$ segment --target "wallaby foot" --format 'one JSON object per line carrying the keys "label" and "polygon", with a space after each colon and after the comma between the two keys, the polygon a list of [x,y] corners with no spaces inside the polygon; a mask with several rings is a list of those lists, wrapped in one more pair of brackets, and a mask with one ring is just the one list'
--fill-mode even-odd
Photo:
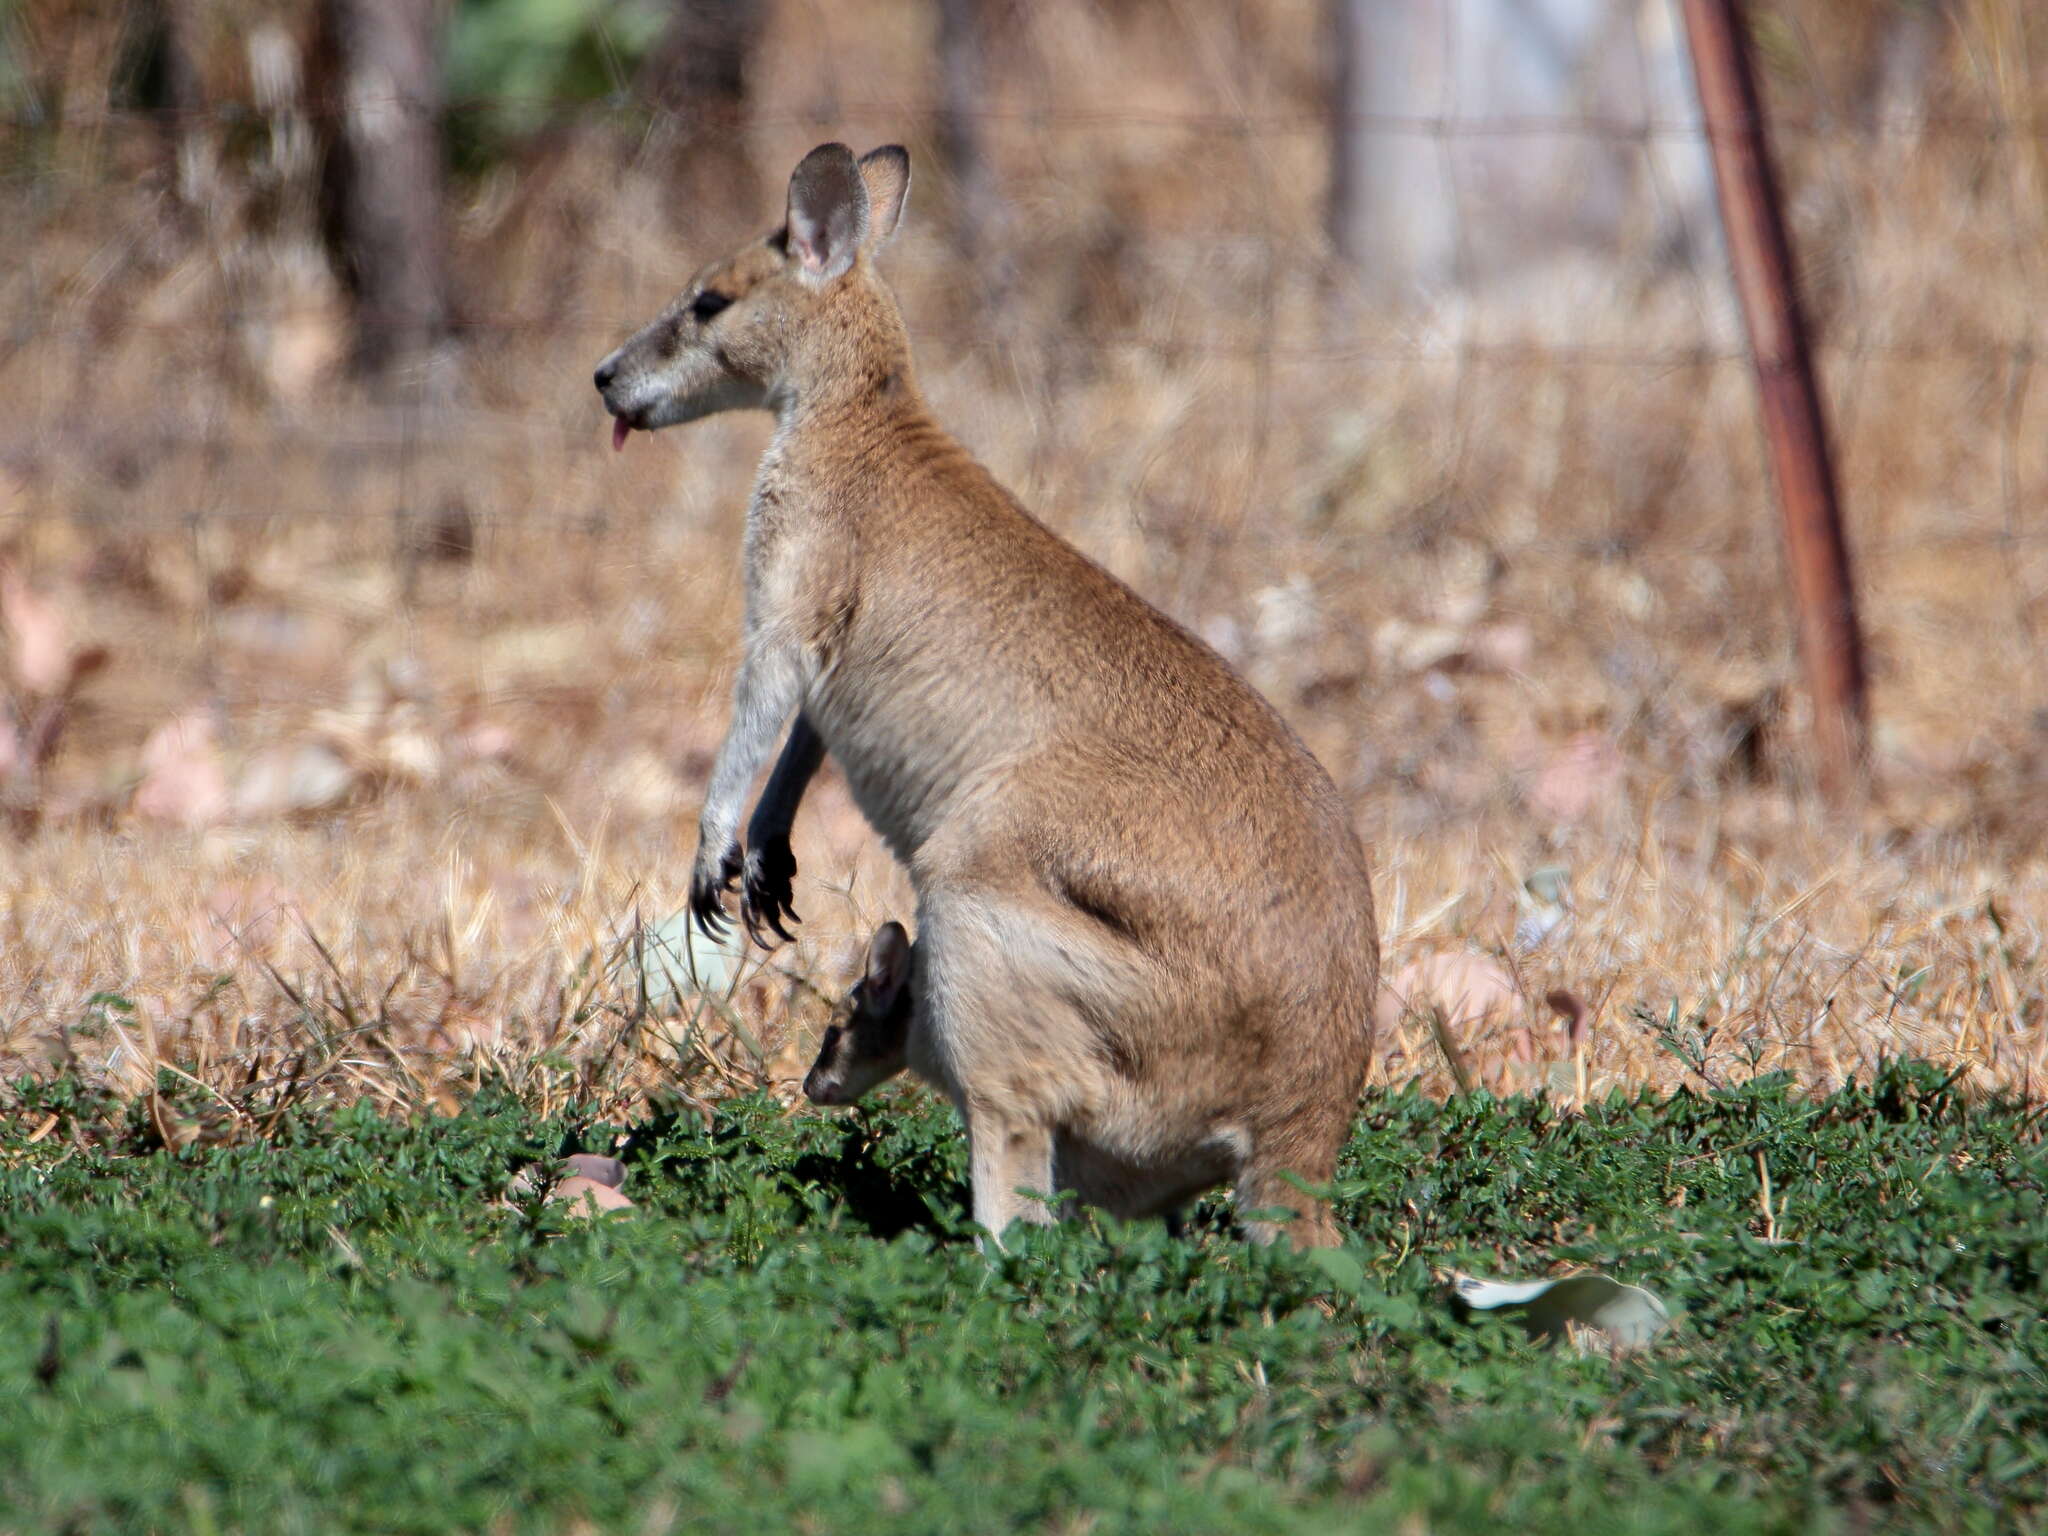
{"label": "wallaby foot", "polygon": [[1297,1249],[1340,1246],[1343,1237],[1325,1200],[1311,1195],[1303,1188],[1327,1185],[1335,1172],[1335,1147],[1320,1155],[1285,1157],[1271,1155],[1258,1147],[1240,1173],[1235,1188],[1240,1211],[1264,1212],[1282,1210],[1295,1213],[1283,1222],[1257,1216],[1244,1222],[1253,1240],[1268,1244],[1284,1234]]}

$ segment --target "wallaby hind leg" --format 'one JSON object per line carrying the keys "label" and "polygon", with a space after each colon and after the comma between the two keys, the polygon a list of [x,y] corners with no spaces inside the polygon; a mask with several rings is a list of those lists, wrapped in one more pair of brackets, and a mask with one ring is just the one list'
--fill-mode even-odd
{"label": "wallaby hind leg", "polygon": [[967,1125],[975,1220],[997,1241],[1011,1221],[1052,1222],[1046,1200],[1061,1187],[1056,1170],[1056,1134],[1097,1091],[1101,1069],[1093,1034],[1072,1003],[1072,990],[1083,986],[1114,1003],[1116,976],[1105,977],[1092,958],[1086,934],[1071,935],[1065,914],[1000,892],[948,886],[926,874],[918,914],[922,1029],[914,1035],[910,1065],[948,1088]]}
{"label": "wallaby hind leg", "polygon": [[1015,1221],[1050,1225],[1055,1218],[1045,1199],[1054,1193],[1052,1130],[1007,1116],[988,1105],[969,1103],[966,1110],[974,1220],[1000,1249],[1004,1233]]}
{"label": "wallaby hind leg", "polygon": [[1256,1217],[1245,1223],[1254,1240],[1267,1244],[1284,1233],[1297,1248],[1339,1246],[1343,1238],[1325,1200],[1309,1195],[1301,1186],[1326,1187],[1334,1177],[1339,1137],[1302,1135],[1298,1131],[1258,1137],[1236,1180],[1236,1197],[1239,1211],[1256,1212],[1283,1210],[1295,1212],[1293,1219],[1282,1222]]}

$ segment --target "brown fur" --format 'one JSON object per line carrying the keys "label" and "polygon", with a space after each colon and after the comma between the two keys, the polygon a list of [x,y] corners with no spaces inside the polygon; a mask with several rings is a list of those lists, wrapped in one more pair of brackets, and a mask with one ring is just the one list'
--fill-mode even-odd
{"label": "brown fur", "polygon": [[[1037,521],[936,423],[917,388],[903,320],[871,262],[900,212],[908,159],[878,150],[848,178],[849,152],[825,145],[798,167],[785,229],[704,270],[669,310],[605,361],[598,383],[615,418],[647,430],[736,406],[765,405],[779,417],[748,514],[746,639],[733,716],[703,814],[692,901],[707,920],[743,864],[737,838],[741,802],[785,720],[802,714],[758,831],[785,829],[801,791],[811,730],[840,765],[860,806],[909,869],[919,900],[919,982],[907,1058],[952,1095],[968,1126],[977,1219],[996,1236],[1011,1218],[1045,1219],[1044,1206],[1015,1192],[1051,1190],[1056,1141],[1074,1136],[1126,1168],[1201,1167],[1236,1179],[1244,1203],[1302,1209],[1288,1228],[1299,1243],[1335,1241],[1328,1215],[1287,1182],[1329,1180],[1367,1064],[1378,956],[1365,857],[1327,776],[1276,713],[1215,654]],[[775,919],[777,894],[748,867],[748,900]],[[702,322],[692,311],[707,290],[732,302]]]}
{"label": "brown fur", "polygon": [[[848,994],[844,1019],[827,1027],[802,1089],[813,1102],[833,1106],[853,1103],[906,1068],[915,1015],[917,954],[900,924],[889,922],[873,936],[864,973]],[[1062,1128],[1053,1141],[1053,1189],[1126,1218],[1160,1215],[1176,1230],[1183,1203],[1232,1174],[1234,1163],[1229,1146],[1199,1145],[1190,1156],[1133,1163],[1107,1151],[1073,1128]],[[1112,1062],[1118,1070],[1135,1075],[1130,1063]]]}

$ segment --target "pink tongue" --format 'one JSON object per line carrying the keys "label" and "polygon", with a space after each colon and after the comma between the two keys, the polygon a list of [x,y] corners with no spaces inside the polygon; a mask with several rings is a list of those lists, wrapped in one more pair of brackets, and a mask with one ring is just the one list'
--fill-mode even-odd
{"label": "pink tongue", "polygon": [[614,418],[612,433],[612,445],[615,452],[623,449],[631,428],[628,422],[623,418]]}

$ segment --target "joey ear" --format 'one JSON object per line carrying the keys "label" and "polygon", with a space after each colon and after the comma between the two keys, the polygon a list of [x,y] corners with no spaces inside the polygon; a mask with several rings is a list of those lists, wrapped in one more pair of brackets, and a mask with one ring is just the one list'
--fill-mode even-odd
{"label": "joey ear", "polygon": [[839,276],[851,266],[868,231],[868,194],[854,154],[842,143],[829,143],[813,149],[793,172],[789,189],[787,219],[789,248],[806,276],[822,282]]}
{"label": "joey ear", "polygon": [[901,219],[910,185],[910,159],[903,146],[891,144],[877,148],[860,157],[858,164],[869,202],[869,228],[866,242],[870,249],[878,248],[892,236]]}
{"label": "joey ear", "polygon": [[877,1013],[886,1014],[892,1010],[908,978],[910,958],[910,945],[906,931],[900,923],[891,920],[877,930],[871,941],[864,980],[869,1001]]}

